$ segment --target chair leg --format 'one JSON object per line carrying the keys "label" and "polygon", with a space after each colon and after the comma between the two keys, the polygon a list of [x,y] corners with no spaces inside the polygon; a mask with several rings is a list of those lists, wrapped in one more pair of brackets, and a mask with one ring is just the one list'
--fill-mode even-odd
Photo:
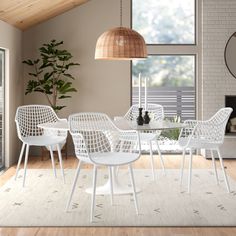
{"label": "chair leg", "polygon": [[20,166],[22,159],[25,147],[26,144],[24,143],[23,142],[22,146],[19,158],[18,162],[15,176],[15,181],[17,178],[18,174],[20,167]]}
{"label": "chair leg", "polygon": [[65,158],[67,161],[68,156],[67,151],[67,142],[66,140],[65,147]]}
{"label": "chair leg", "polygon": [[121,167],[117,166],[115,168],[115,175],[118,176],[119,172],[119,168]]}
{"label": "chair leg", "polygon": [[182,185],[183,177],[184,168],[185,162],[185,151],[186,153],[185,149],[183,149],[182,158],[181,172],[180,175],[180,185]]}
{"label": "chair leg", "polygon": [[129,166],[130,177],[133,189],[133,195],[135,206],[137,216],[139,214],[138,203],[136,193],[136,189],[134,179],[132,166],[130,163]]}
{"label": "chair leg", "polygon": [[219,184],[218,175],[216,166],[214,154],[212,149],[211,151],[210,149],[211,153],[213,167],[215,174],[216,182],[218,186]]}
{"label": "chair leg", "polygon": [[[123,150],[124,142],[122,139],[120,142],[120,152],[124,151]],[[116,172],[115,173],[117,177],[119,173],[119,166],[116,167]]]}
{"label": "chair leg", "polygon": [[95,203],[96,189],[97,172],[97,167],[98,166],[94,165],[93,176],[93,191],[92,195],[91,210],[90,217],[90,221],[93,222],[94,214]]}
{"label": "chair leg", "polygon": [[166,176],[165,165],[164,167],[164,162],[160,148],[157,140],[156,139],[157,148],[160,160],[161,165],[164,173]]}
{"label": "chair leg", "polygon": [[58,145],[57,143],[57,148],[59,161],[62,175],[64,184],[65,182],[65,178],[64,171],[63,167],[62,158],[60,147],[59,143]]}
{"label": "chair leg", "polygon": [[193,158],[192,153],[192,149],[190,149],[190,154],[189,167],[189,171],[188,186],[188,193],[192,192],[191,191],[191,186],[192,172],[192,156]]}
{"label": "chair leg", "polygon": [[53,152],[52,147],[53,146],[49,146],[49,148],[51,159],[53,170],[55,178],[57,177],[55,165]]}
{"label": "chair leg", "polygon": [[79,161],[78,165],[74,179],[72,186],[71,192],[69,198],[67,202],[66,209],[67,212],[69,209],[70,204],[75,190],[76,185],[79,175],[82,164],[82,161]]}
{"label": "chair leg", "polygon": [[155,181],[156,178],[155,177],[154,165],[153,154],[152,146],[152,142],[150,140],[149,144],[150,150],[151,166],[152,170],[153,181]]}
{"label": "chair leg", "polygon": [[41,147],[41,161],[45,160],[43,159],[44,155],[44,149],[45,148]]}
{"label": "chair leg", "polygon": [[225,172],[224,165],[222,157],[220,153],[220,151],[218,148],[217,151],[220,161],[221,167],[222,169],[225,182],[228,193],[230,193],[230,188],[227,176]]}
{"label": "chair leg", "polygon": [[109,180],[110,184],[110,189],[111,201],[111,205],[113,205],[113,181],[112,168],[114,168],[109,166],[108,169],[109,167],[109,178],[110,182]]}
{"label": "chair leg", "polygon": [[24,165],[24,169],[23,184],[23,188],[25,185],[26,171],[28,159],[29,150],[29,146],[27,143],[26,147],[25,160]]}
{"label": "chair leg", "polygon": [[138,143],[139,153],[141,156],[142,152],[142,148],[141,150],[142,146],[141,148],[141,142],[140,133],[139,130],[137,134],[138,138]]}

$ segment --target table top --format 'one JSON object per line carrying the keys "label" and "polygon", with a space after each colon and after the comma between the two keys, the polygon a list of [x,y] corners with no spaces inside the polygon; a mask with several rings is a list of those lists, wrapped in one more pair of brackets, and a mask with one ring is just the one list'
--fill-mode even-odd
{"label": "table top", "polygon": [[[115,121],[114,122],[114,123],[119,129],[124,130],[135,130],[139,131],[158,130],[163,130],[181,128],[185,127],[187,126],[182,123],[173,122],[167,121],[153,121],[148,124],[145,124],[141,126],[139,125],[137,125],[136,121],[128,121],[124,119],[120,119]],[[63,120],[64,121],[56,121],[58,122],[39,124],[38,126],[39,128],[48,129],[65,131],[69,130],[69,127],[68,122]]]}
{"label": "table top", "polygon": [[65,131],[69,130],[69,128],[68,121],[64,120],[62,121],[53,122],[40,124],[37,126],[40,128],[46,129],[57,130]]}
{"label": "table top", "polygon": [[185,127],[187,126],[182,123],[180,123],[168,121],[163,120],[161,121],[153,121],[148,124],[141,125],[137,125],[136,121],[128,121],[123,119],[119,119],[119,120],[114,121],[115,125],[119,128],[123,130],[135,130],[139,131],[158,130],[163,130],[181,128]]}

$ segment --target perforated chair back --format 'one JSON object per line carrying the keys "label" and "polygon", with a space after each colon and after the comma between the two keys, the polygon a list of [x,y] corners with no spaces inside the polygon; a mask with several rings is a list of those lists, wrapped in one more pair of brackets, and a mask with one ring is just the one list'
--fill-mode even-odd
{"label": "perforated chair back", "polygon": [[[46,132],[49,135],[54,132],[47,130],[49,131],[46,131],[38,127],[39,124],[51,122],[55,122],[59,119],[54,111],[50,106],[40,105],[27,105],[25,106],[21,106],[17,108],[15,119],[17,126],[18,137],[21,139],[23,137],[44,135]],[[65,134],[63,133],[63,135],[67,135]]]}
{"label": "perforated chair back", "polygon": [[225,129],[229,118],[233,110],[232,108],[228,107],[224,108],[223,108],[216,112],[216,114],[212,116],[209,120],[209,123],[213,125],[215,127],[213,130],[209,130],[209,133],[211,133],[212,138],[215,142],[222,143],[223,143],[225,134]]}
{"label": "perforated chair back", "polygon": [[226,107],[228,108],[223,108],[216,112],[210,119],[205,121],[193,120],[187,120],[183,123],[187,126],[181,130],[179,137],[179,143],[181,144],[182,140],[183,140],[188,137],[188,142],[183,145],[187,146],[190,145],[195,147],[204,145],[208,144],[209,148],[212,147],[209,145],[217,146],[223,143],[225,134],[225,130],[227,122],[232,112],[232,108]]}
{"label": "perforated chair back", "polygon": [[[148,103],[147,105],[147,109],[149,113],[151,120],[155,120],[155,121],[159,120],[163,120],[164,118],[164,110],[162,105],[158,104],[152,104]],[[138,104],[132,105],[124,117],[126,120],[136,120],[139,114],[139,105]],[[143,105],[142,107],[144,107]]]}
{"label": "perforated chair back", "polygon": [[[137,138],[135,138],[136,132],[130,132],[120,130],[115,126],[111,120],[106,114],[100,113],[78,113],[69,116],[69,129],[73,139],[75,149],[75,153],[78,158],[91,158],[90,154],[98,153],[111,152],[120,152],[118,151],[127,152],[137,152]],[[131,141],[121,142],[119,138],[123,135],[129,135],[132,139]]]}

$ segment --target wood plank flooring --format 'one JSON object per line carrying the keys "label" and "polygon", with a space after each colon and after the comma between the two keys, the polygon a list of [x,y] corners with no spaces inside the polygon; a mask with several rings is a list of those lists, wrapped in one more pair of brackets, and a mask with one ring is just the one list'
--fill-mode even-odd
{"label": "wood plank flooring", "polygon": [[[134,236],[160,236],[183,236],[187,235],[196,236],[231,236],[236,235],[236,227],[35,227],[33,228],[0,228],[0,236],[71,236],[81,236],[93,235],[100,236],[115,236],[119,235]],[[41,161],[40,157],[30,157],[28,168],[36,169],[51,168],[51,160],[47,160]],[[180,155],[164,155],[166,169],[167,168],[175,169],[179,168],[181,159]],[[212,164],[210,160],[206,160],[200,156],[194,156],[193,163],[193,168],[211,168]],[[232,178],[236,180],[236,160],[225,160],[225,165],[228,173]],[[4,174],[0,176],[0,187],[10,178],[15,174],[16,166],[13,166],[7,170]],[[135,162],[134,168],[150,168],[150,164],[148,156],[142,156],[139,161]],[[66,160],[64,160],[64,168],[76,168],[78,162],[75,157],[70,157]],[[160,164],[158,158],[155,158],[155,166],[160,169]],[[90,168],[90,165],[84,165],[83,168]],[[220,164],[217,160],[217,167],[220,168]],[[59,169],[59,164],[57,160],[56,165]]]}

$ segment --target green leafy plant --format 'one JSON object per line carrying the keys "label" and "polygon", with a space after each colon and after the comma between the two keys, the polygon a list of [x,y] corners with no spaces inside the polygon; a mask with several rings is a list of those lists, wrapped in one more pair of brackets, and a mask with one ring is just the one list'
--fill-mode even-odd
{"label": "green leafy plant", "polygon": [[58,42],[55,40],[51,40],[50,43],[44,44],[39,49],[40,54],[40,58],[35,60],[28,59],[22,62],[33,68],[33,72],[28,73],[33,79],[29,80],[27,86],[25,94],[29,94],[35,92],[39,92],[44,94],[48,102],[53,109],[57,112],[67,106],[58,105],[58,101],[64,99],[71,98],[71,95],[67,95],[69,93],[78,91],[73,87],[71,80],[76,79],[69,72],[70,68],[80,64],[71,62],[72,57],[71,53],[64,49],[60,49],[60,47],[63,43],[63,41]]}
{"label": "green leafy plant", "polygon": [[[169,129],[171,130],[166,130],[162,131],[161,135],[164,137],[165,137],[171,140],[178,140],[178,138],[180,133],[180,129]],[[179,116],[176,116],[172,118],[166,118],[166,120],[168,120],[174,122],[180,123],[181,121],[181,120]]]}

